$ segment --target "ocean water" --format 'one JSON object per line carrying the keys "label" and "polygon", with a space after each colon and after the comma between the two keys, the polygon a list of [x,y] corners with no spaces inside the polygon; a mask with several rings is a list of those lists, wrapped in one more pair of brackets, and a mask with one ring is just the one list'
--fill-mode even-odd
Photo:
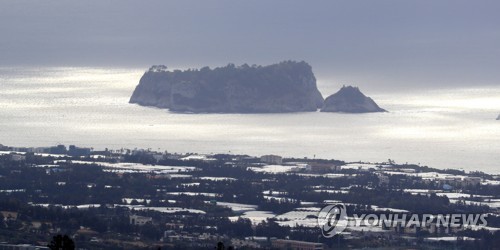
{"label": "ocean water", "polygon": [[[49,146],[57,144],[74,144],[98,149],[141,148],[173,152],[226,153],[242,153],[258,156],[264,154],[277,154],[285,156],[338,159],[348,161],[382,162],[392,159],[399,163],[413,163],[439,168],[454,168],[468,170],[477,170],[500,174],[500,121],[494,120],[500,112],[500,87],[486,87],[443,89],[427,89],[386,93],[382,91],[365,93],[390,112],[369,114],[307,113],[275,114],[178,114],[159,109],[128,104],[128,100],[145,69],[107,68],[0,68],[0,144],[12,146]],[[318,84],[324,95],[333,93],[339,87],[327,84],[318,79]]]}

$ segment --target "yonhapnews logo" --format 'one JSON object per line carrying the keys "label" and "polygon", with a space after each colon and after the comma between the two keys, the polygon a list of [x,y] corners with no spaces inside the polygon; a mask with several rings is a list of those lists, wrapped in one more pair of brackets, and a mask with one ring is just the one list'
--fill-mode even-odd
{"label": "yonhapnews logo", "polygon": [[471,226],[476,226],[483,227],[487,226],[486,214],[439,214],[435,215],[429,214],[404,214],[399,213],[387,214],[353,214],[353,217],[348,218],[346,206],[342,203],[337,204],[327,205],[320,210],[317,217],[317,222],[324,237],[329,238],[341,233],[350,226],[384,227],[389,228],[404,227],[408,228],[412,227],[427,228],[433,227],[458,228],[464,228]]}
{"label": "yonhapnews logo", "polygon": [[317,217],[318,225],[321,229],[323,236],[327,238],[330,238],[342,232],[346,229],[348,222],[347,212],[344,204],[341,203],[333,205],[329,205],[321,209]]}

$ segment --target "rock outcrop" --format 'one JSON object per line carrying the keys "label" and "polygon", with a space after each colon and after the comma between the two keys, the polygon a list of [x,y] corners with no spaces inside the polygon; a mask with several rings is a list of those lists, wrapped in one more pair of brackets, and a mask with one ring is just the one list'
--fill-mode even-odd
{"label": "rock outcrop", "polygon": [[323,107],[321,108],[321,112],[332,112],[355,113],[381,112],[385,112],[387,111],[381,108],[370,98],[364,95],[357,87],[347,86],[343,86],[338,92],[330,96],[325,99]]}
{"label": "rock outcrop", "polygon": [[213,69],[206,67],[196,70],[179,71],[181,70],[168,71],[165,66],[152,66],[142,77],[131,98],[130,103],[161,108],[167,108],[172,111],[181,112],[206,113],[274,113],[293,112],[316,111],[323,106],[323,98],[316,85],[316,80],[310,65],[305,62],[287,61],[267,66],[253,66],[243,65],[237,67],[233,64]]}

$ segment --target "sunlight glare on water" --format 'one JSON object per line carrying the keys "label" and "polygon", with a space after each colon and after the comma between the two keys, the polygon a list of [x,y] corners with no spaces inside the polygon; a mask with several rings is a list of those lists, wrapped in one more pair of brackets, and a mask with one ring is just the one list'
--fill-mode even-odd
{"label": "sunlight glare on water", "polygon": [[59,143],[99,148],[149,148],[176,152],[225,153],[229,152],[259,155],[271,153],[285,156],[334,158],[349,161],[385,161],[390,158],[402,163],[418,163],[440,168],[459,168],[500,173],[500,121],[494,120],[500,112],[500,87],[489,87],[469,89],[444,89],[389,93],[380,92],[366,93],[390,113],[358,114],[321,113],[261,114],[178,114],[159,109],[128,104],[128,100],[145,69],[107,68],[0,68],[0,143],[12,146],[49,146]]}

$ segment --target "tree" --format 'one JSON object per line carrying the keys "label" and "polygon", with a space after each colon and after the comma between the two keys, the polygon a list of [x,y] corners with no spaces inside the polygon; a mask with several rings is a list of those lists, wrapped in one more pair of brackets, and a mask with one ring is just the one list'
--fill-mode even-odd
{"label": "tree", "polygon": [[57,235],[53,237],[52,240],[48,246],[51,250],[73,250],[75,249],[75,245],[73,241],[69,236],[65,235],[64,236],[60,235]]}
{"label": "tree", "polygon": [[224,242],[218,242],[217,245],[216,249],[219,250],[224,250],[225,248],[224,244],[222,243]]}

